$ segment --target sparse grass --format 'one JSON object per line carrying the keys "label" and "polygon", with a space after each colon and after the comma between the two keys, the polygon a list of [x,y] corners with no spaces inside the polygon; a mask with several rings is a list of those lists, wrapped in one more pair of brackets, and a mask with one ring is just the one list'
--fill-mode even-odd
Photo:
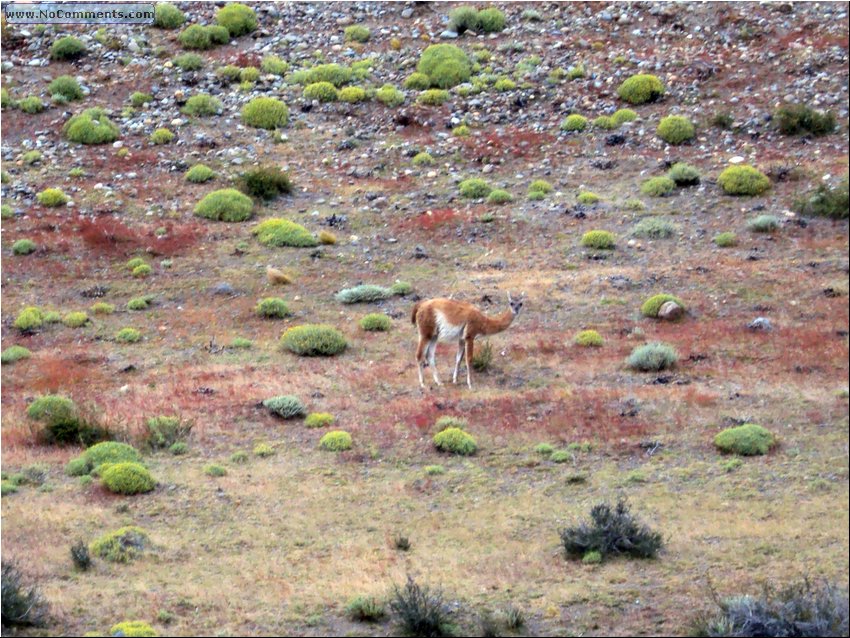
{"label": "sparse grass", "polygon": [[397,619],[400,629],[405,635],[438,637],[443,636],[450,636],[455,633],[454,628],[449,621],[448,610],[443,600],[443,593],[439,590],[433,590],[426,586],[421,586],[414,581],[412,577],[408,576],[404,587],[394,586],[389,606]]}
{"label": "sparse grass", "polygon": [[781,223],[778,217],[771,215],[760,215],[747,222],[747,229],[755,233],[772,233],[777,231],[781,228]]}
{"label": "sparse grass", "polygon": [[281,346],[286,350],[302,356],[333,356],[341,353],[347,348],[347,343],[343,334],[331,326],[323,325],[308,324],[289,328],[281,338]]}
{"label": "sparse grass", "polygon": [[640,237],[652,239],[667,239],[673,236],[677,229],[675,225],[664,219],[653,217],[647,217],[638,222],[632,230],[631,234],[636,237]]}
{"label": "sparse grass", "polygon": [[357,596],[348,602],[345,609],[347,614],[352,620],[362,622],[376,622],[384,618],[385,614],[385,607],[383,602],[372,596]]}
{"label": "sparse grass", "polygon": [[627,359],[626,363],[629,368],[640,371],[650,371],[655,372],[660,371],[674,367],[678,360],[678,354],[675,349],[665,343],[655,342],[639,346],[633,350],[631,354]]}
{"label": "sparse grass", "polygon": [[472,358],[472,368],[478,372],[484,372],[490,368],[493,356],[493,351],[491,343],[488,341],[483,342],[478,348],[476,348]]}

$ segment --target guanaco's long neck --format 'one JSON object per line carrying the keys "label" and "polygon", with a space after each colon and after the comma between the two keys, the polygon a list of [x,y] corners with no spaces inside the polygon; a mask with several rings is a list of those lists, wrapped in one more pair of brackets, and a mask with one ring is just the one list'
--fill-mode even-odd
{"label": "guanaco's long neck", "polygon": [[511,324],[515,316],[511,310],[508,310],[503,313],[494,317],[485,317],[481,334],[486,335],[492,335],[506,330]]}

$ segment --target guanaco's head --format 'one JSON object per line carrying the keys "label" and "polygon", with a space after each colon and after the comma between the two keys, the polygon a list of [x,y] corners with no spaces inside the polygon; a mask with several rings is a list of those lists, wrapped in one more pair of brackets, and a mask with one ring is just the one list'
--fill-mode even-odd
{"label": "guanaco's head", "polygon": [[513,299],[509,291],[508,294],[508,300],[512,314],[514,315],[514,317],[518,316],[523,306],[523,301],[524,295],[522,295],[517,299]]}

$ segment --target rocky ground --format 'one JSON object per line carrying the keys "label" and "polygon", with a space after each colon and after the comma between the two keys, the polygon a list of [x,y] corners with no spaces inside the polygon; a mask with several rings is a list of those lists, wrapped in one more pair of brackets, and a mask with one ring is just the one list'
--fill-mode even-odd
{"label": "rocky ground", "polygon": [[[709,581],[723,596],[757,591],[765,578],[784,583],[806,574],[846,584],[848,565],[848,222],[799,215],[793,201],[820,184],[835,185],[848,171],[848,36],[846,3],[498,3],[508,26],[496,34],[453,33],[447,19],[455,3],[257,3],[258,30],[204,52],[201,70],[180,71],[178,30],[136,27],[3,26],[1,82],[12,98],[42,97],[44,111],[2,110],[2,346],[24,345],[33,356],[2,367],[3,474],[42,464],[49,468],[42,487],[26,486],[3,496],[3,559],[13,558],[52,603],[52,621],[49,634],[104,631],[121,620],[145,620],[165,634],[394,634],[393,618],[373,627],[347,619],[344,603],[358,593],[381,596],[408,575],[442,588],[464,633],[477,632],[480,613],[520,607],[533,635],[683,634],[710,602]],[[188,455],[151,454],[147,461],[160,486],[150,494],[123,498],[65,475],[63,467],[80,449],[39,445],[26,405],[47,392],[71,396],[123,439],[137,443],[147,417],[173,413],[194,424]],[[490,338],[494,363],[466,386],[418,389],[410,309],[415,299],[454,295],[493,313],[503,311],[507,292],[526,293],[524,311],[508,331]],[[370,63],[360,87],[403,86],[427,45],[451,41],[481,62],[478,75],[512,79],[516,87],[464,95],[455,88],[443,106],[422,106],[411,89],[402,105],[306,101],[290,73],[319,62]],[[658,559],[585,565],[564,559],[557,530],[618,495],[664,535],[667,549]],[[294,193],[257,206],[252,222],[227,224],[193,216],[198,200],[257,164],[280,166],[291,175]],[[130,523],[150,530],[157,550],[128,566],[98,562],[93,572],[74,572],[67,550],[72,543]],[[321,432],[276,419],[256,404],[278,393],[299,395],[311,411],[331,412],[354,439],[354,449],[336,455],[316,449]],[[659,75],[667,90],[662,100],[633,107],[640,117],[614,130],[561,131],[561,121],[572,112],[592,119],[626,107],[616,89],[635,72]],[[329,323],[345,333],[350,347],[338,358],[301,358],[279,349],[281,332],[301,323]],[[770,428],[781,444],[769,454],[733,465],[711,445],[719,429],[750,420]],[[338,240],[315,248],[267,248],[249,230],[268,217],[285,217]],[[65,140],[61,129],[71,115],[95,106],[105,108],[122,133],[115,143],[88,147]],[[836,114],[837,131],[821,136],[779,134],[773,115],[779,105],[801,103]],[[444,414],[463,414],[481,449],[470,458],[444,456],[431,447],[434,420]],[[26,335],[12,325],[23,307],[84,312],[99,300],[117,308],[75,329],[56,322]],[[729,197],[715,181],[730,162],[754,165],[771,177],[771,190],[757,197]],[[258,96],[276,96],[290,107],[290,124],[277,132],[246,127],[239,117],[243,105]],[[657,374],[629,371],[622,362],[643,341],[666,341],[680,353],[677,367]],[[701,184],[661,198],[641,195],[641,184],[681,160],[699,169]],[[341,305],[333,294],[360,283],[389,284],[410,282],[414,294],[367,305]],[[262,74],[254,85],[223,84],[215,72],[220,65],[257,66],[270,53],[290,63],[288,75]],[[682,298],[688,311],[678,323],[641,318],[642,301],[662,291]],[[460,197],[458,182],[475,176],[513,195],[505,206]],[[683,114],[697,126],[689,144],[670,146],[655,134],[659,119]],[[74,76],[84,88],[82,101],[52,104],[46,85],[61,74]],[[85,41],[88,55],[70,62],[49,59],[52,42],[70,33]],[[199,92],[221,99],[221,115],[195,118],[181,112],[187,98]],[[253,306],[267,296],[284,297],[293,315],[280,321],[257,318]],[[543,441],[559,447],[589,441],[591,448],[556,464],[533,451]],[[273,444],[278,454],[237,466],[227,459],[261,441]],[[388,333],[364,333],[356,323],[367,312],[386,312],[394,321]],[[191,23],[215,24],[214,3],[177,3]],[[597,252],[579,245],[585,231],[614,232],[617,249]],[[668,221],[673,235],[658,239],[633,235],[644,218]],[[776,233],[752,233],[746,222],[763,213],[780,219]],[[71,198],[59,209],[42,206],[35,195],[54,186]],[[183,174],[199,162],[216,171],[215,181],[192,185]],[[578,348],[574,336],[593,328],[606,340],[601,348]],[[370,29],[367,43],[346,43],[343,29],[358,23]],[[135,278],[124,265],[139,255],[153,267],[149,277]],[[541,178],[554,187],[541,201],[527,198],[528,185]],[[286,271],[294,283],[280,287],[266,280],[267,265]],[[139,343],[119,344],[114,334],[125,326],[141,330]],[[154,294],[150,311],[126,311],[128,299]],[[163,126],[177,134],[171,144],[153,145],[149,136]],[[719,249],[712,240],[719,232],[735,232],[738,245]],[[437,359],[445,381],[454,347],[440,348]],[[228,476],[211,479],[202,469],[212,461],[227,466]],[[140,90],[155,98],[141,108],[129,108],[129,96]],[[35,242],[35,252],[17,256],[11,246],[23,238]],[[586,74],[572,81],[558,72],[582,65]],[[249,350],[228,347],[239,336],[254,342]],[[429,167],[411,162],[422,151],[434,157]],[[586,205],[576,198],[585,190],[602,198]],[[410,537],[411,552],[397,550],[397,536]]]}

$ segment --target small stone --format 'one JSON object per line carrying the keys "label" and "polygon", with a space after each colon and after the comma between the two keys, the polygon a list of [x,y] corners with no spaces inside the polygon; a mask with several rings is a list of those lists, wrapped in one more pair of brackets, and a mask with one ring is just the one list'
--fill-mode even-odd
{"label": "small stone", "polygon": [[407,19],[412,17],[414,12],[413,13],[413,9],[408,7],[404,9],[401,13],[401,17]]}
{"label": "small stone", "polygon": [[444,31],[440,33],[440,37],[444,39],[454,39],[458,38],[458,33],[454,31],[448,30],[444,30]]}
{"label": "small stone", "polygon": [[750,330],[759,331],[763,331],[768,332],[773,330],[773,326],[771,321],[767,318],[763,317],[758,317],[751,322],[747,326]]}
{"label": "small stone", "polygon": [[658,318],[667,321],[675,321],[681,318],[684,313],[684,309],[678,304],[672,301],[666,301],[660,308],[658,312]]}

